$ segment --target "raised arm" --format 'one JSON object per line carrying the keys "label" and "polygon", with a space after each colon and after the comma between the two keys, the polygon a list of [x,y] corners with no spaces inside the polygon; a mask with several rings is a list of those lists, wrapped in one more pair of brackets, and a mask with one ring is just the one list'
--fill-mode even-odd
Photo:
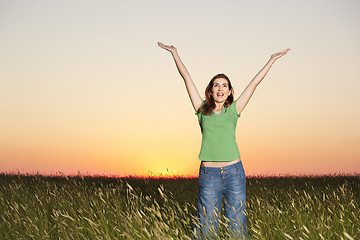
{"label": "raised arm", "polygon": [[263,79],[266,75],[275,61],[286,54],[291,49],[286,49],[281,52],[276,53],[272,55],[270,59],[266,64],[257,74],[251,81],[248,85],[244,90],[237,100],[236,105],[238,113],[240,114],[243,110],[247,104],[254,92],[257,86]]}
{"label": "raised arm", "polygon": [[186,87],[188,93],[192,104],[196,112],[199,109],[203,100],[200,96],[196,87],[192,80],[190,75],[180,58],[175,47],[171,45],[172,46],[165,45],[159,42],[158,43],[159,47],[160,47],[171,52],[171,53],[176,64],[176,66],[181,76],[184,80]]}

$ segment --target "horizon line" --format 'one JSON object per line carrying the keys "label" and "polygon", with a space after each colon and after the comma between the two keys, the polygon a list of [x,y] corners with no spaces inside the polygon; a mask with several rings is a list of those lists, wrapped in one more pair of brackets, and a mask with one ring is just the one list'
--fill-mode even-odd
{"label": "horizon line", "polygon": [[[8,172],[0,172],[0,176],[30,176],[28,177],[34,176],[47,177],[51,178],[53,177],[74,178],[78,177],[82,178],[112,178],[116,179],[119,178],[123,179],[124,178],[153,179],[169,179],[192,178],[198,178],[198,175],[182,174],[161,174],[163,173],[155,174],[148,174],[144,175],[132,174],[125,175],[115,174],[98,174],[92,173],[82,174],[79,170],[77,174],[66,174],[60,171],[59,172],[46,174],[37,172],[35,173],[22,172],[18,171],[12,171]],[[294,174],[289,173],[283,174],[250,174],[245,177],[248,178],[285,178],[289,177],[300,178],[307,178],[330,177],[360,177],[360,173],[358,172],[349,173],[339,172],[333,173],[326,173]]]}

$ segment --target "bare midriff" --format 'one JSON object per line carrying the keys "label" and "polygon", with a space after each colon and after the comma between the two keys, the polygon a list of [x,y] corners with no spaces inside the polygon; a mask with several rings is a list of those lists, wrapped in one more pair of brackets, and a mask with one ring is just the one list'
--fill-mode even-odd
{"label": "bare midriff", "polygon": [[202,160],[201,165],[205,167],[225,167],[236,163],[240,161],[241,161],[240,157],[239,159],[233,161],[225,162],[219,162],[203,161]]}

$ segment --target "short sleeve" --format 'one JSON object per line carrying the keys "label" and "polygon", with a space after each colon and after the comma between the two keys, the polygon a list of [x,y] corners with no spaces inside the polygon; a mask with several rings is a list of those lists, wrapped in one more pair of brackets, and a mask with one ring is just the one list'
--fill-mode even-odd
{"label": "short sleeve", "polygon": [[238,118],[241,116],[241,112],[240,115],[237,111],[236,105],[236,101],[233,101],[233,102],[230,107],[231,109],[232,107],[232,110],[236,115]]}
{"label": "short sleeve", "polygon": [[200,112],[200,108],[204,105],[205,101],[204,99],[201,104],[199,109],[195,112],[195,115],[199,115]]}

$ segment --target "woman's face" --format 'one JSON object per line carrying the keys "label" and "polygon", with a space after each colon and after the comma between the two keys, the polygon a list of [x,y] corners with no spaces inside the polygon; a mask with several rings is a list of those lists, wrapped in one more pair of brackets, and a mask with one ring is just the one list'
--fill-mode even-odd
{"label": "woman's face", "polygon": [[214,80],[213,86],[211,90],[211,94],[215,102],[220,103],[224,103],[228,97],[231,93],[231,90],[229,89],[229,85],[227,80],[224,78],[218,78]]}

